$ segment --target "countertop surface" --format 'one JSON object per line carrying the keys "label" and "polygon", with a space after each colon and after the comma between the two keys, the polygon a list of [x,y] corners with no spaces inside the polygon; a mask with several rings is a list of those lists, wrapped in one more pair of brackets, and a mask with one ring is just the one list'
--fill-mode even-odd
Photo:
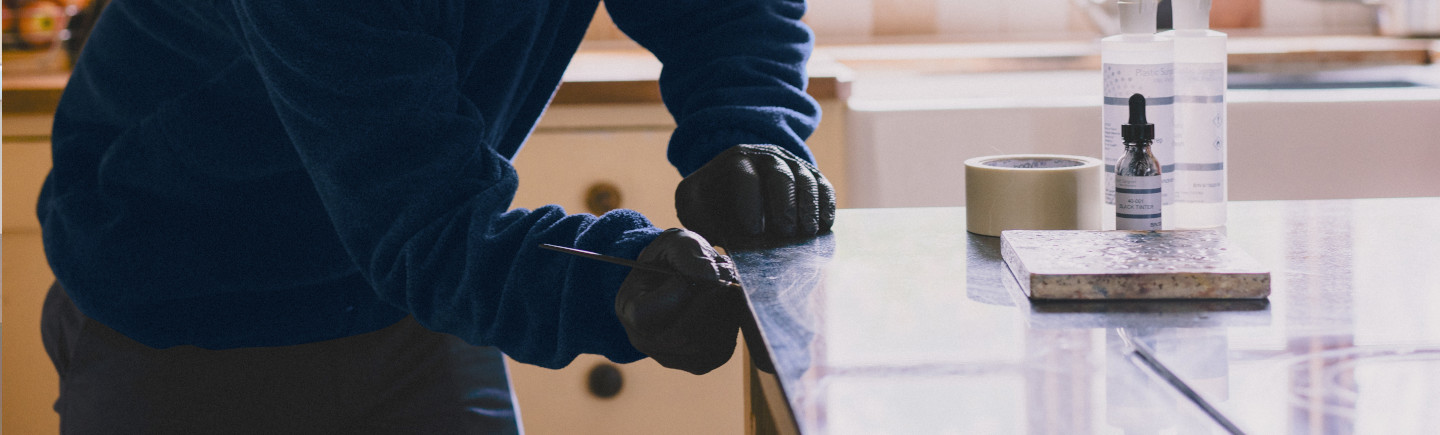
{"label": "countertop surface", "polygon": [[[1231,202],[1227,238],[1271,270],[1273,291],[1267,300],[1056,303],[1028,302],[1000,261],[998,238],[966,234],[964,208],[841,209],[832,234],[798,244],[767,249],[731,250],[771,355],[789,410],[802,433],[1224,433],[1223,420],[1248,433],[1427,433],[1440,426],[1440,415],[1432,411],[1440,401],[1440,219],[1440,198]],[[1144,344],[1162,367],[1180,377],[1180,386],[1165,382],[1153,367],[1143,364],[1122,337]],[[1210,414],[1181,392],[1188,388],[1213,407]]]}

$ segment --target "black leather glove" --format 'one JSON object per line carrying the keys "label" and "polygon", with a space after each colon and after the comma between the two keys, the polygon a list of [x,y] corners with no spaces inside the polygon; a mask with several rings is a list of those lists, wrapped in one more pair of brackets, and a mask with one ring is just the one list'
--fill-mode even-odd
{"label": "black leather glove", "polygon": [[671,229],[664,232],[641,252],[637,261],[676,271],[681,276],[638,269],[633,269],[622,284],[616,298],[616,312],[633,346],[666,367],[686,371],[697,375],[707,373],[728,361],[733,353],[740,324],[749,316],[742,289],[726,284],[739,282],[731,259],[716,252],[704,238],[693,232],[680,229]]}
{"label": "black leather glove", "polygon": [[726,150],[680,182],[676,192],[677,215],[683,225],[721,246],[732,247],[771,240],[813,236],[830,231],[836,211],[834,188],[815,166],[780,147],[772,145],[737,145]]}

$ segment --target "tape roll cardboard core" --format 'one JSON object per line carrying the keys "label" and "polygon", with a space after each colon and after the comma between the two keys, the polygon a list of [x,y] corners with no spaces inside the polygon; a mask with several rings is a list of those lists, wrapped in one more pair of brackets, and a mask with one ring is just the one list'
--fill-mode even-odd
{"label": "tape roll cardboard core", "polygon": [[982,162],[985,166],[1005,168],[1059,168],[1079,166],[1083,166],[1084,162],[1076,160],[1064,159],[1057,158],[1053,159],[1010,158],[1009,158],[1001,158],[993,160],[986,160]]}
{"label": "tape roll cardboard core", "polygon": [[1099,230],[1103,200],[1103,166],[1100,160],[1088,156],[1043,155],[1013,155],[978,157],[965,161],[967,231],[988,236],[999,236],[1001,231],[1018,229],[1029,230]]}

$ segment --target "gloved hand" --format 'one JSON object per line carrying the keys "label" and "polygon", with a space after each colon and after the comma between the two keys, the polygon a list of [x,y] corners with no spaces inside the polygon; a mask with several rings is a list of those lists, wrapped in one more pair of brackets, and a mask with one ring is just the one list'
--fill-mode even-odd
{"label": "gloved hand", "polygon": [[682,276],[637,269],[632,270],[620,287],[615,304],[616,312],[633,346],[666,367],[683,370],[697,375],[707,373],[728,361],[733,353],[741,321],[749,316],[742,289],[725,284],[738,282],[736,270],[730,259],[716,252],[704,238],[693,232],[680,229],[671,229],[662,233],[641,252],[636,261],[676,271]]}
{"label": "gloved hand", "polygon": [[737,145],[726,150],[680,182],[676,192],[677,215],[683,225],[721,246],[732,247],[770,240],[812,236],[830,231],[836,209],[834,188],[815,166],[780,147],[772,145]]}

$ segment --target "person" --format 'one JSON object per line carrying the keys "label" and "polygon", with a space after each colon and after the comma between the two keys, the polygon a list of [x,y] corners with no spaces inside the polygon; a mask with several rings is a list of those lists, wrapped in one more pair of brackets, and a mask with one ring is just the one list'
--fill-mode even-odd
{"label": "person", "polygon": [[[661,92],[677,123],[666,155],[684,177],[676,191],[677,214],[687,229],[660,230],[635,211],[617,210],[598,216],[570,214],[555,206],[509,209],[519,181],[510,163],[542,114],[598,6],[598,0],[499,2],[432,0],[368,2],[325,0],[221,0],[210,2],[114,0],[99,17],[60,100],[53,131],[53,165],[37,205],[47,258],[58,280],[47,297],[41,324],[47,348],[60,376],[61,433],[512,433],[518,430],[500,351],[521,362],[557,369],[585,352],[623,363],[649,356],[665,366],[702,374],[729,360],[744,310],[731,263],[710,245],[730,246],[810,236],[828,231],[834,219],[834,193],[803,142],[820,120],[819,106],[805,92],[805,63],[813,44],[801,0],[606,1],[616,26],[662,60]],[[640,271],[538,249],[540,243],[569,246],[671,268],[685,277]]]}

